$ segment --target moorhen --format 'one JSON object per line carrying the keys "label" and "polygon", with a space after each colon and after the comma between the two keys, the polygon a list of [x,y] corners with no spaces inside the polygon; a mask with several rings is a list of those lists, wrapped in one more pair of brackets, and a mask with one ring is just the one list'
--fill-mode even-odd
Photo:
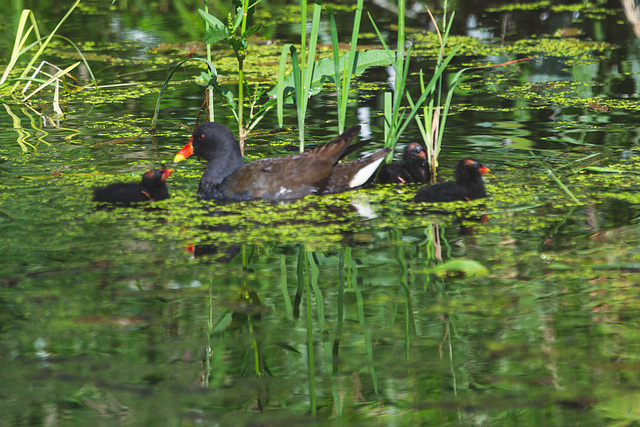
{"label": "moorhen", "polygon": [[[219,202],[228,202],[263,199],[272,201],[298,199],[313,193],[323,193],[330,189],[329,182],[335,181],[334,189],[351,188],[361,185],[375,172],[375,167],[348,168],[342,166],[336,171],[342,171],[338,177],[331,174],[335,166],[353,139],[360,132],[360,126],[353,126],[329,143],[306,152],[277,158],[267,158],[245,163],[237,141],[232,132],[224,125],[214,122],[207,122],[196,128],[188,144],[184,146],[174,158],[176,163],[194,154],[208,161],[199,185],[198,195],[205,199],[212,199]],[[370,171],[369,176],[363,177],[364,171]],[[341,183],[344,177],[344,188]]]}
{"label": "moorhen", "polygon": [[165,180],[173,173],[173,169],[169,169],[159,170],[155,169],[146,172],[142,175],[142,179],[139,184],[131,183],[115,183],[107,186],[94,189],[93,201],[97,202],[118,203],[122,203],[126,204],[134,202],[154,201],[166,199],[170,197]]}
{"label": "moorhen", "polygon": [[466,158],[459,161],[456,167],[456,182],[448,182],[440,183],[419,189],[413,200],[417,202],[442,202],[470,200],[487,197],[484,185],[483,175],[491,171],[478,162],[470,158]]}
{"label": "moorhen", "polygon": [[429,181],[431,177],[430,167],[427,160],[427,154],[426,149],[416,142],[412,142],[406,146],[403,152],[403,157],[401,161],[383,165],[378,174],[377,181],[380,183],[425,183]]}

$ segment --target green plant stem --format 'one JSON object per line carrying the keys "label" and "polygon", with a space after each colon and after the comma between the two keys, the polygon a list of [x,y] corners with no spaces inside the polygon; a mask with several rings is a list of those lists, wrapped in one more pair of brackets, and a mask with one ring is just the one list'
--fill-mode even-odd
{"label": "green plant stem", "polygon": [[363,0],[358,0],[355,13],[348,59],[343,69],[339,68],[339,45],[337,33],[337,28],[334,16],[330,7],[326,7],[330,17],[330,23],[332,39],[334,67],[335,69],[335,78],[336,92],[338,111],[338,130],[340,134],[344,131],[346,119],[346,113],[349,96],[350,85],[357,54],[357,46],[363,8]]}
{"label": "green plant stem", "polygon": [[316,48],[320,22],[321,8],[322,0],[314,0],[314,6],[311,31],[308,48],[306,45],[306,0],[301,0],[301,45],[300,66],[301,84],[296,94],[296,100],[298,120],[300,147],[300,152],[304,152],[304,125],[308,101],[311,88],[311,84],[314,68]]}
{"label": "green plant stem", "polygon": [[[210,83],[207,87],[208,103],[209,119],[210,123],[214,121],[214,88]],[[207,60],[212,63],[211,48],[211,44],[208,43],[206,44]],[[208,1],[204,0],[204,9],[208,14]],[[205,19],[205,29],[208,30],[210,26],[208,22]]]}
{"label": "green plant stem", "polygon": [[[245,83],[244,78],[244,59],[245,55],[244,48],[241,48],[239,56],[237,51],[236,53],[239,67],[238,72],[238,119],[239,133],[241,141],[241,147],[243,147],[246,134],[244,127],[244,115],[243,111],[244,103],[244,87]],[[249,2],[248,0],[243,0],[242,4],[243,10],[243,14],[240,37],[243,38],[246,28],[248,16]]]}
{"label": "green plant stem", "polygon": [[[204,62],[208,65],[209,69],[209,75],[216,75],[217,73],[215,66],[209,61],[203,58],[190,58],[180,62],[172,69],[167,77],[164,82],[161,88],[157,98],[156,105],[149,130],[150,132],[154,132],[157,125],[157,121],[159,114],[161,100],[164,93],[167,88],[171,78],[177,69],[181,67],[185,63],[189,61],[197,61]],[[213,105],[211,102],[209,106],[211,110]],[[211,96],[212,95],[213,91],[210,91]]]}
{"label": "green plant stem", "polygon": [[300,152],[303,152],[304,148],[304,118],[303,116],[304,106],[306,102],[304,94],[304,75],[306,67],[305,63],[304,63],[306,51],[306,39],[307,33],[306,26],[307,4],[307,0],[300,0],[300,6],[301,10],[300,15],[301,34],[300,59],[300,68],[301,84],[297,85],[296,102],[296,107],[297,111],[299,132]]}
{"label": "green plant stem", "polygon": [[[404,89],[406,80],[403,79],[404,74],[403,65],[405,41],[405,0],[398,0],[398,28],[397,35],[396,58],[396,65],[397,63],[395,78],[395,87],[394,104],[399,108],[401,102],[404,95]],[[407,62],[406,66],[408,67],[409,63]]]}

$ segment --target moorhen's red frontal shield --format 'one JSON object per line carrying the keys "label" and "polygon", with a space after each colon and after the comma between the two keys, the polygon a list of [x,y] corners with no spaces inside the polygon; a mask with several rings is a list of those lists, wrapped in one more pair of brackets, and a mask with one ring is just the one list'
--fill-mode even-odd
{"label": "moorhen's red frontal shield", "polygon": [[193,137],[192,137],[189,142],[189,143],[184,146],[176,155],[174,158],[174,163],[177,163],[189,157],[193,154],[193,148],[192,143]]}

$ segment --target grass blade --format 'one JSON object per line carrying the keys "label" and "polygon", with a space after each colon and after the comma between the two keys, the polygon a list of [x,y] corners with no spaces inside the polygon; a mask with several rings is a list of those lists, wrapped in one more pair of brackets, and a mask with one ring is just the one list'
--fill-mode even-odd
{"label": "grass blade", "polygon": [[29,95],[22,99],[22,102],[26,102],[29,99],[34,95],[46,87],[52,82],[62,76],[67,74],[81,64],[81,60],[63,70],[58,70],[56,73],[43,83]]}
{"label": "grass blade", "polygon": [[172,69],[167,77],[164,82],[161,88],[157,99],[153,117],[149,130],[149,132],[154,132],[157,126],[157,121],[159,113],[161,100],[164,92],[168,86],[170,80],[173,75],[177,69],[187,62],[192,61],[198,61],[205,62],[208,66],[210,72],[212,76],[217,76],[217,71],[214,65],[209,60],[202,58],[189,58],[184,60],[179,63]]}
{"label": "grass blade", "polygon": [[[20,74],[20,78],[24,78],[28,71],[39,58],[42,53],[48,45],[50,41],[53,37],[57,31],[70,15],[80,2],[82,0],[76,0],[75,2],[60,21],[58,23],[54,29],[45,40],[40,47],[34,56],[33,56],[21,75]],[[15,90],[19,82],[17,82],[12,89],[12,91]]]}

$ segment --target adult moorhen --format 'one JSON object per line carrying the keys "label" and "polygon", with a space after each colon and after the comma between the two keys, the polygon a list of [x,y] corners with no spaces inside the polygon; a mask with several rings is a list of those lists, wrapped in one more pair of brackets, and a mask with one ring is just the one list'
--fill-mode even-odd
{"label": "adult moorhen", "polygon": [[139,184],[131,183],[115,183],[107,186],[94,189],[93,201],[97,202],[118,203],[128,204],[134,202],[154,201],[166,199],[170,197],[165,180],[173,173],[173,169],[169,169],[159,170],[155,169],[146,172],[142,175],[142,179]]}
{"label": "adult moorhen", "polygon": [[[184,146],[174,158],[174,162],[178,162],[194,154],[205,159],[208,163],[199,185],[198,194],[202,198],[225,202],[262,199],[275,201],[301,198],[313,193],[322,193],[330,190],[330,182],[344,181],[349,188],[361,185],[375,172],[375,168],[339,168],[340,176],[331,176],[335,166],[353,139],[360,132],[360,126],[353,126],[329,143],[306,152],[277,158],[267,158],[245,163],[241,154],[238,143],[231,131],[224,125],[214,122],[209,122],[201,125],[195,130],[188,144]],[[366,179],[358,171],[371,170]],[[335,183],[335,189],[344,188]]]}
{"label": "adult moorhen", "polygon": [[427,159],[427,154],[426,149],[416,142],[412,142],[406,146],[403,152],[403,157],[401,161],[383,165],[378,174],[377,181],[380,183],[427,183],[431,178],[431,171]]}
{"label": "adult moorhen", "polygon": [[474,199],[483,198],[487,196],[484,184],[483,175],[491,171],[478,162],[470,158],[466,158],[459,161],[456,167],[456,182],[446,182],[420,188],[413,200],[417,202],[442,202],[470,200]]}

